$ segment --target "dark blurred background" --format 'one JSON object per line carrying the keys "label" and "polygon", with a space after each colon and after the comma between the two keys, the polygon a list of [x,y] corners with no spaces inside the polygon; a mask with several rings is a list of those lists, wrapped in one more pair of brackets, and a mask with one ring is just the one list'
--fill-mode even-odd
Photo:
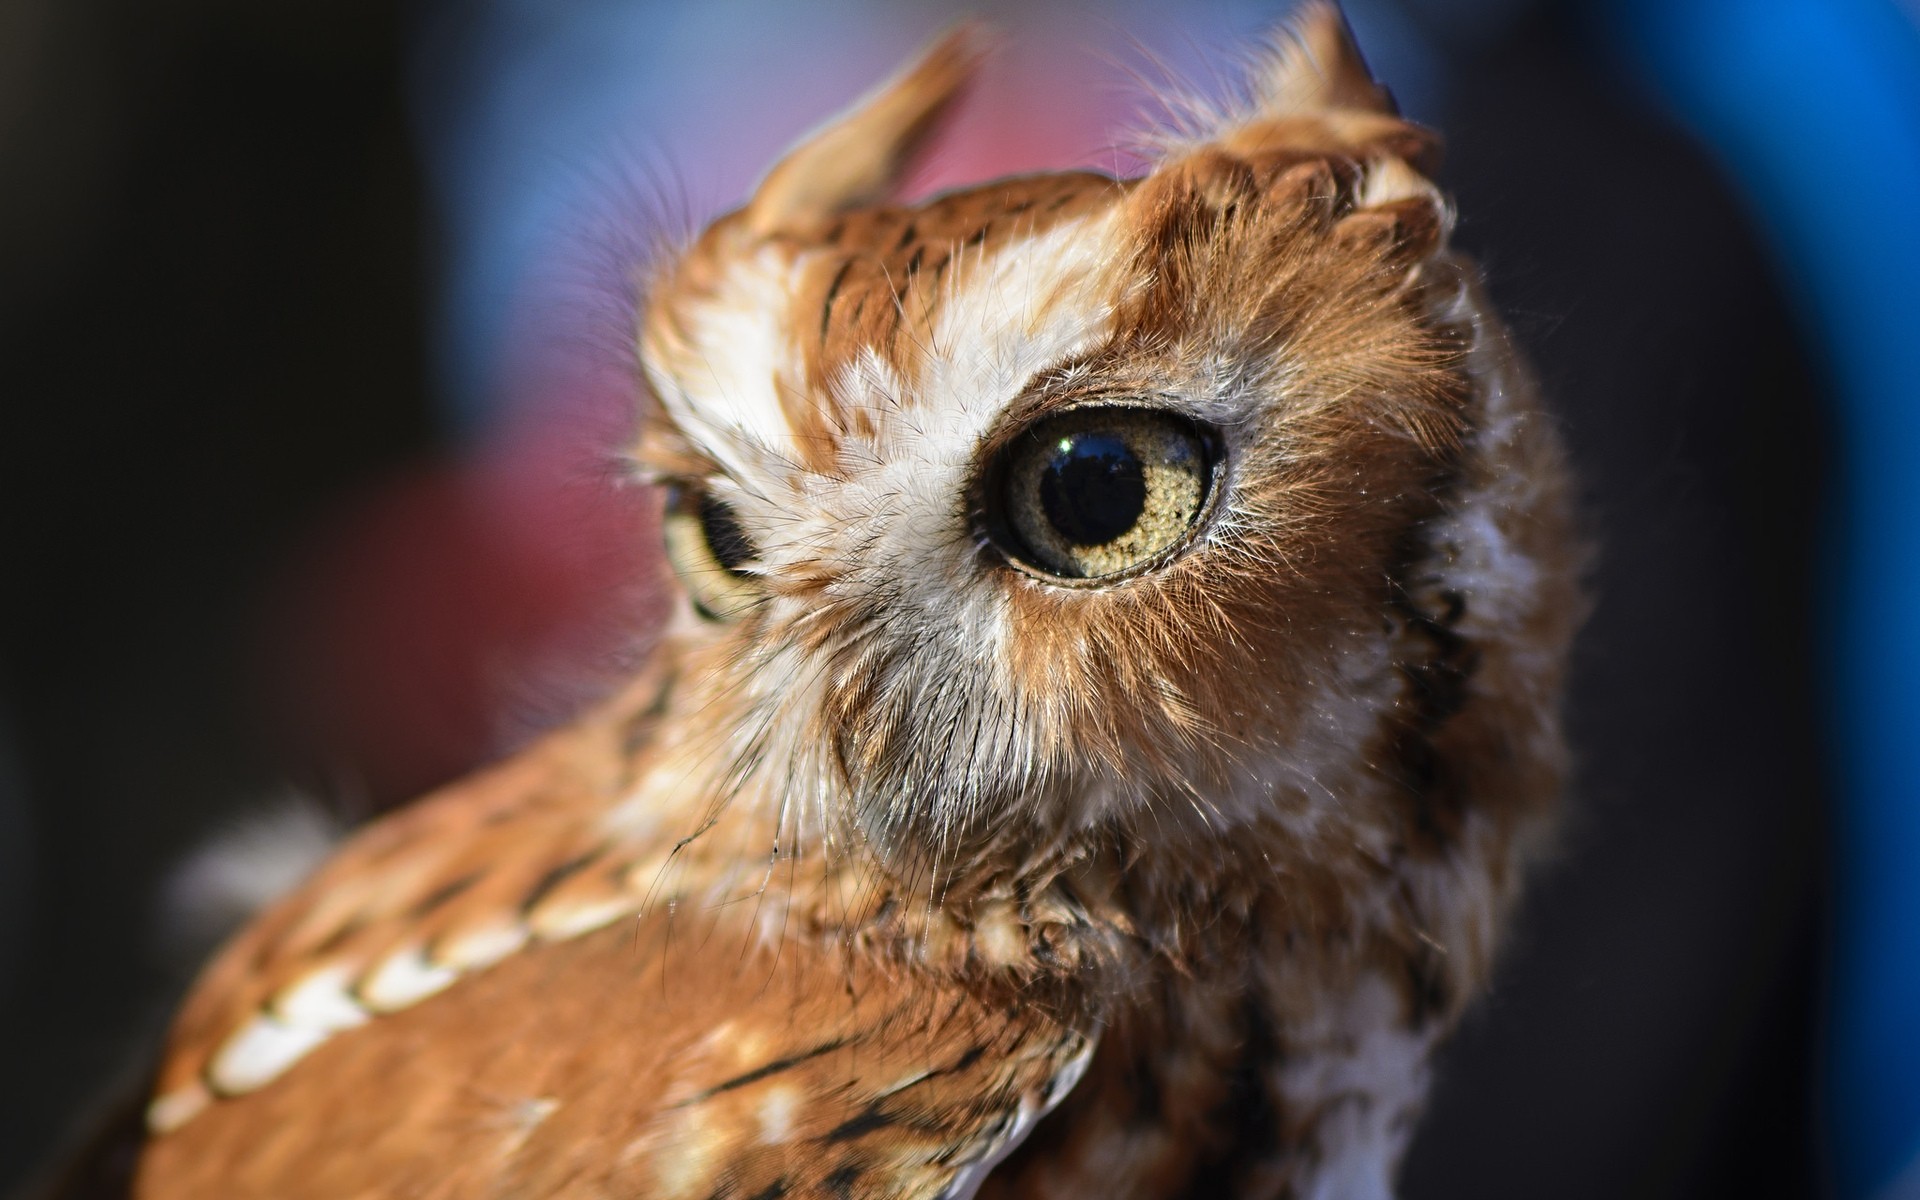
{"label": "dark blurred background", "polygon": [[[496,755],[601,687],[645,641],[653,542],[640,497],[616,484],[627,389],[618,348],[622,265],[736,198],[772,152],[866,86],[958,9],[948,4],[719,4],[169,0],[7,0],[0,4],[0,1172],[3,1192],[140,1068],[199,953],[167,918],[168,877],[200,844],[302,789],[351,823]],[[1686,89],[1686,33],[1646,4],[1532,0],[1370,0],[1349,7],[1364,46],[1413,114],[1445,127],[1461,231],[1538,365],[1572,446],[1599,555],[1570,714],[1581,766],[1573,814],[1556,859],[1540,877],[1496,990],[1443,1060],[1436,1102],[1405,1173],[1409,1198],[1908,1196],[1897,1141],[1835,1148],[1826,1058],[1839,837],[1832,585],[1858,502],[1840,437],[1847,362],[1799,291],[1795,243]],[[1113,120],[1129,112],[1127,67],[1193,73],[1285,10],[1283,4],[974,5],[1007,28],[1009,48],[931,181],[1069,163],[1113,167]]]}

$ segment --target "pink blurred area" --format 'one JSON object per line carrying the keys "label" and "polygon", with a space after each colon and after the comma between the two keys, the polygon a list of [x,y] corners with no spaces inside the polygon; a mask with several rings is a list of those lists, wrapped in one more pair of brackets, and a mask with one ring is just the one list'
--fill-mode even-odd
{"label": "pink blurred area", "polygon": [[[589,263],[604,277],[583,287],[579,273],[533,266],[517,271],[504,298],[490,416],[472,445],[371,484],[341,501],[290,556],[270,605],[262,682],[271,718],[297,758],[312,763],[354,807],[387,808],[496,756],[611,690],[656,639],[666,609],[654,495],[628,480],[621,451],[631,438],[639,381],[625,346],[638,253],[686,232],[643,227],[656,216],[625,214],[610,232],[592,168],[565,172],[578,193],[549,208],[557,213],[599,212],[594,222],[556,216],[541,236],[541,262]],[[1124,62],[1132,36],[1116,21],[1096,24],[1045,7],[995,19],[996,52],[960,114],[910,180],[911,196],[1010,174],[1075,165],[1124,173],[1136,162],[1116,141],[1138,123]],[[826,119],[832,111],[795,112],[792,90],[854,98],[899,65],[897,16],[861,28],[858,7],[843,11],[833,54],[789,64],[793,79],[761,75],[740,107],[764,114],[759,123],[722,137],[705,128],[714,116],[654,90],[655,124],[685,123],[696,140],[701,179],[738,182],[735,200],[767,165],[765,151]],[[943,23],[937,10],[912,14],[929,36]],[[604,107],[630,113],[634,99],[615,95]],[[671,195],[673,180],[652,179],[647,191]],[[674,214],[693,228],[717,214]]]}
{"label": "pink blurred area", "polygon": [[663,613],[656,495],[625,478],[612,432],[629,409],[627,389],[606,387],[568,397],[600,420],[515,422],[468,454],[410,467],[351,496],[326,517],[291,558],[270,601],[264,679],[272,714],[297,757],[317,764],[350,807],[387,808],[496,756],[611,690],[654,642]]}

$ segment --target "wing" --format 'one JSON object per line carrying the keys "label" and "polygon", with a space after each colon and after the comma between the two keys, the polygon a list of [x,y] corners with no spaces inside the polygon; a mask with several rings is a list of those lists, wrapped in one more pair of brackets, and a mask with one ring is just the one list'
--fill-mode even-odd
{"label": "wing", "polygon": [[1091,1033],[1003,990],[973,985],[810,919],[768,919],[794,899],[765,887],[745,901],[715,903],[711,887],[656,891],[672,841],[604,819],[617,799],[634,788],[632,771],[593,766],[633,760],[612,750],[633,740],[632,721],[593,722],[367,831],[302,890],[270,912],[217,959],[188,1002],[163,1065],[134,1195],[145,1198],[540,1197],[964,1196],[1078,1077],[1092,1049]]}
{"label": "wing", "polygon": [[964,1196],[1037,1117],[1066,1093],[1091,1049],[1091,1039],[1026,1007],[989,1004],[967,993],[936,988],[916,971],[888,970],[835,949],[791,945],[743,953],[727,922],[680,923],[664,914],[525,949],[425,1001],[328,1040],[278,1080],[245,1096],[220,1101],[150,1146],[135,1194],[157,1200],[179,1197],[535,1196],[544,1197]]}

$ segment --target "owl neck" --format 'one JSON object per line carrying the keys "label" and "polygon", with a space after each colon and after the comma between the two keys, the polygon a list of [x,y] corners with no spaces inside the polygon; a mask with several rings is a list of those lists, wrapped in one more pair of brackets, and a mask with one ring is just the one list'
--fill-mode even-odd
{"label": "owl neck", "polygon": [[[1248,771],[1245,796],[1224,796],[1212,812],[1160,810],[1069,832],[1006,828],[957,870],[881,856],[875,844],[822,823],[797,828],[777,789],[740,790],[730,805],[648,817],[648,837],[674,845],[680,889],[706,888],[717,902],[754,894],[753,910],[771,938],[801,937],[1026,1003],[1046,1004],[1102,1033],[1094,1070],[1106,1083],[1078,1089],[1032,1141],[1035,1158],[1085,1140],[1084,1162],[1101,1161],[1096,1141],[1137,1127],[1144,1109],[1169,1137],[1129,1139],[1104,1184],[1121,1194],[1142,1176],[1182,1179],[1185,1194],[1384,1196],[1426,1090],[1428,1053],[1478,986],[1502,899],[1481,882],[1501,875],[1502,839],[1472,827],[1453,830],[1448,852],[1426,857],[1411,850],[1412,812],[1378,776],[1345,779],[1346,810],[1370,813],[1366,822],[1313,821],[1282,771]],[[655,803],[707,753],[698,735],[657,727],[681,675],[670,657],[654,682],[631,693],[617,721],[631,752],[631,795]]]}

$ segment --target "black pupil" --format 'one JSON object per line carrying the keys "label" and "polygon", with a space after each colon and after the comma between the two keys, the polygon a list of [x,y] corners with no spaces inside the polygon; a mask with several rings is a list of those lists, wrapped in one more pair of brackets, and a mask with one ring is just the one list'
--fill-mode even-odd
{"label": "black pupil", "polygon": [[698,516],[710,549],[718,563],[729,571],[736,572],[753,558],[753,548],[730,509],[723,503],[704,493],[698,500]]}
{"label": "black pupil", "polygon": [[1060,437],[1039,476],[1039,499],[1049,522],[1066,541],[1080,546],[1096,546],[1109,542],[1131,530],[1145,509],[1146,485],[1142,464],[1123,438],[1109,433],[1084,433]]}

